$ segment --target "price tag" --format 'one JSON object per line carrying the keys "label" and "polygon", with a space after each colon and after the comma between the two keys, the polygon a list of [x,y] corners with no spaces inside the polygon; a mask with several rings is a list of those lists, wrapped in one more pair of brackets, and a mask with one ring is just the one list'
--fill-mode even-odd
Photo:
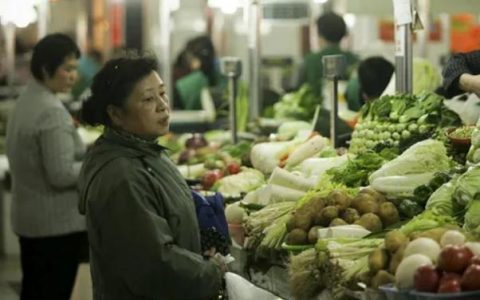
{"label": "price tag", "polygon": [[398,27],[398,25],[402,25],[409,24],[413,22],[412,15],[411,4],[411,0],[393,0],[394,10],[395,23]]}

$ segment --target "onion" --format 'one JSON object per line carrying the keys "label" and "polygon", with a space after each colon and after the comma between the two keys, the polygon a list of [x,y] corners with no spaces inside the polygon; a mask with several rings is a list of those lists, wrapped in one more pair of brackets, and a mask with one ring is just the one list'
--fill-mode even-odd
{"label": "onion", "polygon": [[447,230],[442,236],[440,242],[442,248],[448,245],[460,245],[458,246],[464,245],[466,237],[460,232],[456,230]]}

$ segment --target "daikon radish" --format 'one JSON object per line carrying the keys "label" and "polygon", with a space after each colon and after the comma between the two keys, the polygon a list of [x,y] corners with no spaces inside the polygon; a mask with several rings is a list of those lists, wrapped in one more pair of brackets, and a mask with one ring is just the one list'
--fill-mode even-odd
{"label": "daikon radish", "polygon": [[327,139],[323,137],[316,135],[297,147],[288,157],[285,162],[285,167],[290,168],[300,163],[306,159],[311,157],[320,152],[327,144]]}
{"label": "daikon radish", "polygon": [[269,184],[273,184],[281,186],[298,190],[307,191],[314,187],[315,183],[314,182],[303,177],[299,175],[295,175],[287,170],[277,167],[273,171],[268,182]]}

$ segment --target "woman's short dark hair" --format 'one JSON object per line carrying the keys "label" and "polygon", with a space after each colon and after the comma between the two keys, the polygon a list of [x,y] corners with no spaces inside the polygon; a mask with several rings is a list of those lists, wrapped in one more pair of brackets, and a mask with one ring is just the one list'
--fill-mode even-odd
{"label": "woman's short dark hair", "polygon": [[322,37],[329,42],[336,43],[340,42],[343,37],[347,34],[347,27],[345,22],[343,18],[335,13],[329,12],[322,15],[318,18],[316,22],[318,35]]}
{"label": "woman's short dark hair", "polygon": [[358,68],[358,77],[360,84],[361,89],[363,93],[369,98],[376,98],[380,96],[383,92],[387,86],[390,81],[392,75],[394,71],[394,65],[390,62],[384,58],[380,56],[374,56],[366,59],[361,62]]}
{"label": "woman's short dark hair", "polygon": [[133,90],[135,85],[141,80],[157,69],[157,60],[151,57],[146,57],[130,55],[110,60],[105,65],[95,76],[91,88],[91,95],[83,104],[81,112],[81,121],[92,126],[101,125],[111,126],[111,121],[107,112],[107,108],[110,104],[119,107],[125,107],[126,102]]}
{"label": "woman's short dark hair", "polygon": [[216,54],[214,46],[212,40],[207,36],[203,35],[195,38],[189,41],[188,42],[185,48],[187,55],[193,55],[201,61],[201,68],[202,72],[206,75],[209,81],[209,85],[212,86],[216,84],[217,76],[216,78],[215,62]]}
{"label": "woman's short dark hair", "polygon": [[71,56],[78,58],[80,57],[80,50],[73,40],[65,34],[57,33],[45,36],[34,46],[30,67],[32,75],[38,80],[43,81],[45,77],[44,71],[51,77],[53,76],[58,67],[64,63],[65,59]]}

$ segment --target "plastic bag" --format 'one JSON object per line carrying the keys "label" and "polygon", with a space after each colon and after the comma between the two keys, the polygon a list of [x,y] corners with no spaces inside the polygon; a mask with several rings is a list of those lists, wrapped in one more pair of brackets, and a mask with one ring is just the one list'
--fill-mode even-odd
{"label": "plastic bag", "polygon": [[229,272],[225,274],[226,287],[228,298],[230,300],[256,300],[260,299],[265,300],[281,300],[283,299],[271,293],[256,286],[244,278],[236,274]]}

